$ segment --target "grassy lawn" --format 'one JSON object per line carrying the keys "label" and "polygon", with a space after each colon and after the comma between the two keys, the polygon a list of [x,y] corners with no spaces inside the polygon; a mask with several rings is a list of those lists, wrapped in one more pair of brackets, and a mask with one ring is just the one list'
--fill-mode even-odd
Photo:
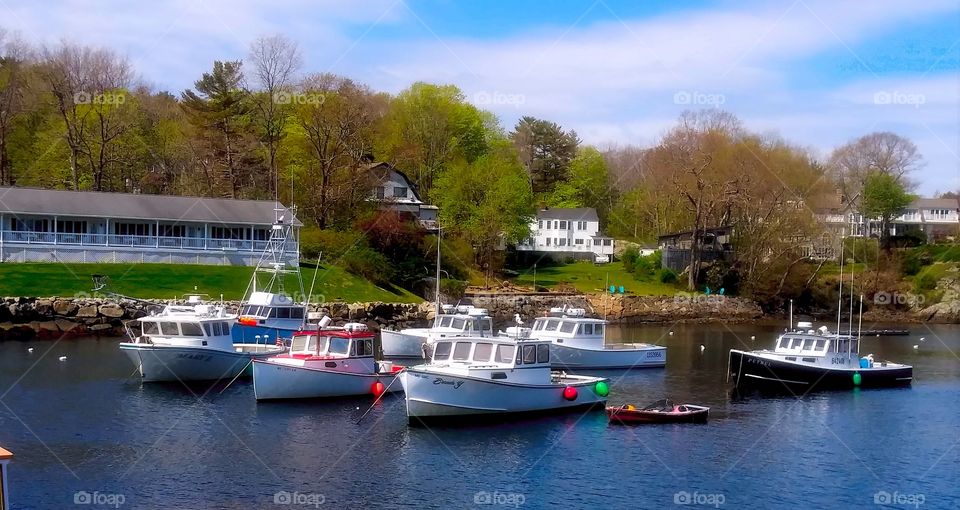
{"label": "grassy lawn", "polygon": [[[580,292],[600,292],[612,285],[623,286],[627,292],[639,295],[674,295],[681,289],[675,285],[662,283],[656,280],[637,281],[632,274],[626,272],[622,264],[618,262],[600,265],[596,265],[590,262],[575,262],[575,263],[541,267],[536,268],[536,285],[550,288],[564,283],[573,285]],[[521,271],[513,280],[517,285],[534,286],[534,271],[532,267]]]}
{"label": "grassy lawn", "polygon": [[[104,264],[0,263],[0,295],[37,297],[54,296],[73,296],[83,293],[92,293],[92,274],[104,274],[110,277],[110,288],[115,292],[134,297],[150,299],[181,297],[189,293],[203,293],[217,300],[222,293],[225,299],[237,300],[242,298],[253,271],[252,267],[227,266],[148,264]],[[317,269],[302,267],[304,292],[309,292],[314,274],[318,272],[311,302],[340,300],[349,301],[420,302],[420,298],[404,289],[386,289],[378,287],[367,280],[349,273],[337,266],[323,264]],[[289,274],[286,283],[288,293],[300,292],[294,276]]]}

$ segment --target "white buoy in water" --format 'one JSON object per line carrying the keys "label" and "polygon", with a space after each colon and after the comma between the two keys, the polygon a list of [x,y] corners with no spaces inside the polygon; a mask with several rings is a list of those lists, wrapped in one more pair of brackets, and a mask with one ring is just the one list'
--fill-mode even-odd
{"label": "white buoy in water", "polygon": [[674,332],[673,331],[669,331],[669,335],[672,336],[674,335]]}
{"label": "white buoy in water", "polygon": [[917,350],[919,347],[919,345],[913,345],[913,349]]}
{"label": "white buoy in water", "polygon": [[30,347],[32,348],[28,348],[28,352],[32,353],[34,350],[34,348]]}
{"label": "white buoy in water", "polygon": [[700,349],[702,353],[705,349],[705,346],[702,344],[701,343],[700,348]]}
{"label": "white buoy in water", "polygon": [[755,335],[751,335],[750,339],[753,340],[755,340],[756,336],[755,338]]}
{"label": "white buoy in water", "polygon": [[925,342],[925,337],[921,337],[920,340],[921,342]]}
{"label": "white buoy in water", "polygon": [[67,359],[67,357],[65,356],[60,356],[59,359],[59,361],[66,361]]}

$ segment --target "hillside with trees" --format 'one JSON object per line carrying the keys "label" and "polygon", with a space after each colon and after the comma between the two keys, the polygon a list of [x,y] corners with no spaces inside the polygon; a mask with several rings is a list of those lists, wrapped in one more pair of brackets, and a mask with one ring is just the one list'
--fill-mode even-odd
{"label": "hillside with trees", "polygon": [[[823,161],[810,150],[776,137],[751,132],[732,114],[715,109],[685,112],[653,146],[589,146],[568,126],[526,115],[508,130],[495,115],[470,103],[456,85],[417,82],[396,94],[384,93],[349,77],[305,70],[298,44],[279,34],[252,41],[247,55],[216,61],[184,91],[158,90],[139,77],[125,56],[107,48],[88,47],[66,42],[39,48],[0,28],[0,185],[235,198],[272,199],[295,205],[307,226],[303,238],[304,258],[323,257],[375,282],[415,289],[432,271],[438,238],[418,231],[408,219],[378,211],[368,199],[373,182],[367,168],[373,162],[386,161],[410,176],[424,200],[440,207],[446,275],[455,281],[497,281],[508,258],[500,246],[528,238],[530,218],[542,207],[595,207],[605,232],[622,240],[648,244],[664,233],[689,230],[695,239],[711,227],[736,224],[736,260],[701,266],[699,243],[692,244],[690,268],[679,283],[690,290],[719,286],[777,305],[782,296],[798,296],[809,290],[824,264],[810,263],[800,241],[824,234],[813,213],[839,196],[855,201],[859,212],[888,222],[910,202],[922,159],[912,142],[893,133],[871,133],[841,146]],[[889,252],[896,242],[885,235],[880,241],[891,266],[897,263]]]}

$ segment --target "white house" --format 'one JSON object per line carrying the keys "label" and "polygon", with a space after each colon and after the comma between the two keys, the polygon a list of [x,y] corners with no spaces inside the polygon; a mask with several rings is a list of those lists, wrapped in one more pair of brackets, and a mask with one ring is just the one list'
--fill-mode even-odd
{"label": "white house", "polygon": [[425,204],[420,197],[416,185],[403,173],[388,163],[380,162],[371,164],[366,168],[372,173],[374,185],[370,199],[379,203],[381,209],[397,211],[402,214],[408,214],[418,221],[421,226],[427,230],[435,231],[438,227],[437,218],[439,210],[436,206]]}
{"label": "white house", "polygon": [[540,210],[531,225],[531,238],[515,246],[518,251],[540,252],[561,257],[587,258],[599,261],[610,261],[614,253],[614,239],[601,234],[597,212],[592,208],[554,208]]}
{"label": "white house", "polygon": [[918,198],[907,207],[902,214],[892,221],[891,230],[893,235],[901,235],[910,230],[918,230],[925,234],[929,241],[943,237],[957,237],[960,226],[960,202],[956,199],[943,198],[939,199],[931,198]]}
{"label": "white house", "polygon": [[0,262],[147,262],[188,264],[255,265],[267,246],[273,226],[278,219],[293,225],[294,239],[287,242],[287,264],[298,264],[298,230],[301,225],[291,210],[274,201],[238,200],[195,197],[53,190],[12,187],[0,187]]}

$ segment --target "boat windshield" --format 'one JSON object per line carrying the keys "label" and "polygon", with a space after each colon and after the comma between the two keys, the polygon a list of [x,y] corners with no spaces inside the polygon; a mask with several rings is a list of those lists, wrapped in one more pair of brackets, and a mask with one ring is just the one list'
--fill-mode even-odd
{"label": "boat windshield", "polygon": [[441,361],[449,359],[450,354],[452,345],[451,342],[438,342],[435,347],[433,355],[433,361]]}
{"label": "boat windshield", "polygon": [[180,323],[181,333],[182,336],[186,336],[203,337],[203,332],[201,326],[197,323],[185,323]]}
{"label": "boat windshield", "polygon": [[294,335],[291,340],[291,352],[316,352],[316,335]]}
{"label": "boat windshield", "polygon": [[159,335],[159,326],[157,322],[142,322],[142,331],[144,335]]}
{"label": "boat windshield", "polygon": [[439,316],[435,321],[434,327],[449,327],[452,321],[452,317],[446,316]]}
{"label": "boat windshield", "polygon": [[498,363],[512,363],[514,356],[515,345],[501,344],[497,346],[495,361]]}
{"label": "boat windshield", "polygon": [[160,334],[167,336],[179,336],[179,328],[177,323],[169,322],[159,322],[157,323],[160,328]]}
{"label": "boat windshield", "polygon": [[478,362],[488,362],[490,361],[493,349],[493,344],[489,343],[477,343],[474,349],[473,357],[473,361]]}
{"label": "boat windshield", "polygon": [[576,322],[566,321],[560,325],[560,332],[567,333],[571,333],[575,330],[576,326]]}
{"label": "boat windshield", "polygon": [[452,329],[460,330],[464,330],[465,328],[466,322],[464,319],[460,318],[453,318],[452,323],[451,325]]}
{"label": "boat windshield", "polygon": [[328,354],[339,354],[348,355],[350,347],[350,343],[349,339],[337,337],[329,337],[329,343]]}

